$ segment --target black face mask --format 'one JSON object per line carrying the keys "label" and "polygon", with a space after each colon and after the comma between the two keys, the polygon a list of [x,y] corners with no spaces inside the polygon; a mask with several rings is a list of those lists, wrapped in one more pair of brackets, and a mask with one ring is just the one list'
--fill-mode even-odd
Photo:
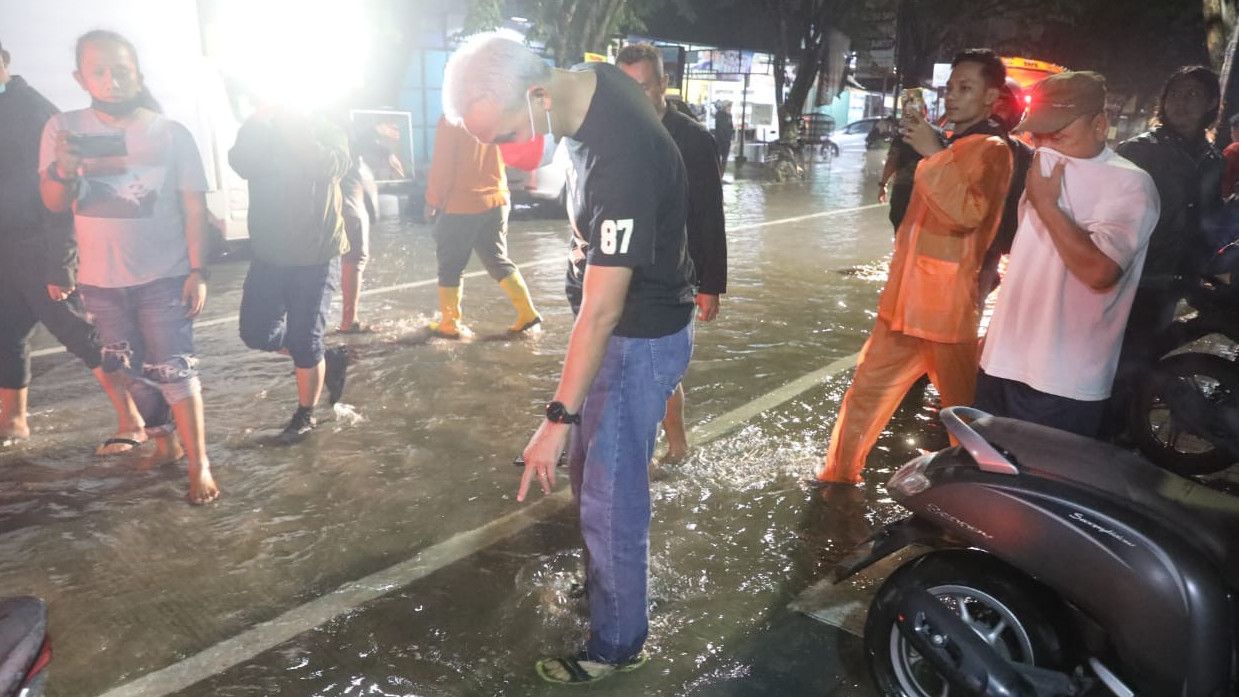
{"label": "black face mask", "polygon": [[143,94],[140,93],[131,99],[119,102],[107,102],[92,98],[91,108],[114,117],[124,117],[130,115],[140,107],[144,106],[145,101]]}

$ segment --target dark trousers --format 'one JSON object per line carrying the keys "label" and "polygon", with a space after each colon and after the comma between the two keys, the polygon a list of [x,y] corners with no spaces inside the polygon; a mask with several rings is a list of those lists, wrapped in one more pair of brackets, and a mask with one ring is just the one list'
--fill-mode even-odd
{"label": "dark trousers", "polygon": [[339,262],[337,258],[315,266],[278,266],[255,259],[252,263],[245,279],[239,315],[239,329],[242,340],[248,347],[265,351],[287,350],[297,368],[313,368],[322,360],[325,348],[323,338],[332,296],[338,282]]}
{"label": "dark trousers", "polygon": [[729,157],[732,145],[732,137],[723,138],[716,135],[716,140],[717,152],[719,160],[720,171],[725,170],[726,164]]}
{"label": "dark trousers", "polygon": [[508,257],[506,239],[509,208],[505,205],[475,214],[442,214],[433,228],[438,265],[438,285],[445,287],[458,287],[471,254],[475,253],[494,281],[501,281],[516,272],[516,266]]}
{"label": "dark trousers", "polygon": [[37,254],[7,248],[0,251],[6,258],[0,261],[0,388],[20,389],[28,386],[31,381],[29,340],[37,324],[42,323],[55,338],[92,370],[101,364],[100,344],[95,329],[87,320],[80,298],[76,293],[61,303],[49,297],[42,275],[43,265]]}
{"label": "dark trousers", "polygon": [[1093,438],[1099,436],[1107,400],[1084,401],[1042,392],[1021,382],[989,375],[979,370],[974,407],[993,415],[1022,420]]}

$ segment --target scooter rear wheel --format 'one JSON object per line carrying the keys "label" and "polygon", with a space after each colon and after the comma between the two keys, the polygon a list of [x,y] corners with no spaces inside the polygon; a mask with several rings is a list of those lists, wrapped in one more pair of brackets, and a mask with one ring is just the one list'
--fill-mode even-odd
{"label": "scooter rear wheel", "polygon": [[1006,566],[981,553],[961,551],[932,552],[902,566],[883,583],[869,610],[863,640],[870,669],[880,694],[889,697],[940,697],[953,694],[944,678],[903,637],[896,624],[896,610],[901,591],[908,588],[923,588],[940,599],[1008,660],[1050,668],[1060,668],[1063,661],[1063,651],[1052,610],[1057,604],[1049,594]]}
{"label": "scooter rear wheel", "polygon": [[1153,377],[1140,385],[1133,399],[1129,430],[1134,441],[1144,455],[1160,466],[1183,476],[1208,474],[1225,469],[1236,462],[1236,455],[1218,447],[1207,438],[1180,427],[1174,417],[1173,406],[1163,394],[1169,385],[1183,381],[1192,386],[1215,409],[1226,403],[1235,404],[1239,398],[1239,367],[1233,362],[1216,355],[1197,353],[1183,353],[1168,357],[1159,362]]}

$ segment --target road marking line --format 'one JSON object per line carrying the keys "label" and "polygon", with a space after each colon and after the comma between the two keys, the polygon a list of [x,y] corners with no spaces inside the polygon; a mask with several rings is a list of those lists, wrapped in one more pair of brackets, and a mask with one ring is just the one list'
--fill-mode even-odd
{"label": "road marking line", "polygon": [[[103,693],[100,697],[163,697],[205,680],[389,593],[423,578],[451,564],[473,555],[548,518],[571,504],[571,489],[565,486],[557,492],[473,530],[457,534],[419,552],[411,558],[356,581],[350,582],[316,599],[259,624],[194,655]],[[858,353],[832,362],[693,429],[694,439],[699,444],[721,437],[755,416],[789,401],[826,380],[856,365]]]}
{"label": "road marking line", "polygon": [[[769,227],[823,217],[866,210],[883,206],[887,204],[871,204],[858,207],[843,209],[836,209],[810,214],[745,225],[729,228],[729,232],[736,232]],[[370,296],[429,286],[437,284],[437,278],[378,287],[361,291],[360,296]],[[238,316],[234,314],[226,316],[197,321],[194,324],[195,328],[202,328],[237,322]],[[566,254],[522,264],[520,268],[534,268],[566,263]],[[62,345],[30,352],[31,357],[40,357],[63,353],[67,350]],[[487,275],[486,271],[480,270],[463,274],[464,279]]]}

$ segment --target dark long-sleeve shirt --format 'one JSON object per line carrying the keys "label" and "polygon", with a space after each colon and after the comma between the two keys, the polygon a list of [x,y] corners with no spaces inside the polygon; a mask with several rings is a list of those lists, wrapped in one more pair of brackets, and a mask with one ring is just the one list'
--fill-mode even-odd
{"label": "dark long-sleeve shirt", "polygon": [[1161,203],[1160,216],[1151,238],[1140,282],[1144,288],[1165,288],[1171,284],[1176,273],[1196,273],[1201,262],[1210,252],[1202,231],[1202,221],[1215,213],[1221,204],[1220,185],[1225,166],[1219,151],[1203,137],[1190,141],[1169,128],[1162,126],[1122,142],[1115,148],[1116,152],[1150,174],[1158,190]]}
{"label": "dark long-sleeve shirt", "polygon": [[72,218],[70,213],[53,214],[46,210],[40,198],[38,169],[40,140],[44,126],[50,117],[58,112],[54,105],[18,76],[13,76],[0,94],[0,255],[14,264],[41,266],[47,283],[68,286],[73,286],[77,257],[72,231]]}
{"label": "dark long-sleeve shirt", "polygon": [[279,266],[311,266],[326,262],[348,250],[348,244],[344,232],[340,181],[352,164],[346,132],[325,119],[290,115],[277,115],[270,118],[251,118],[243,125],[229,154],[230,166],[249,183],[248,226],[254,258]]}
{"label": "dark long-sleeve shirt", "polygon": [[687,232],[687,250],[696,270],[697,292],[718,295],[726,292],[727,270],[727,252],[725,226],[722,203],[722,187],[714,138],[702,125],[674,109],[669,108],[661,120],[679,149],[687,171],[688,193]]}

